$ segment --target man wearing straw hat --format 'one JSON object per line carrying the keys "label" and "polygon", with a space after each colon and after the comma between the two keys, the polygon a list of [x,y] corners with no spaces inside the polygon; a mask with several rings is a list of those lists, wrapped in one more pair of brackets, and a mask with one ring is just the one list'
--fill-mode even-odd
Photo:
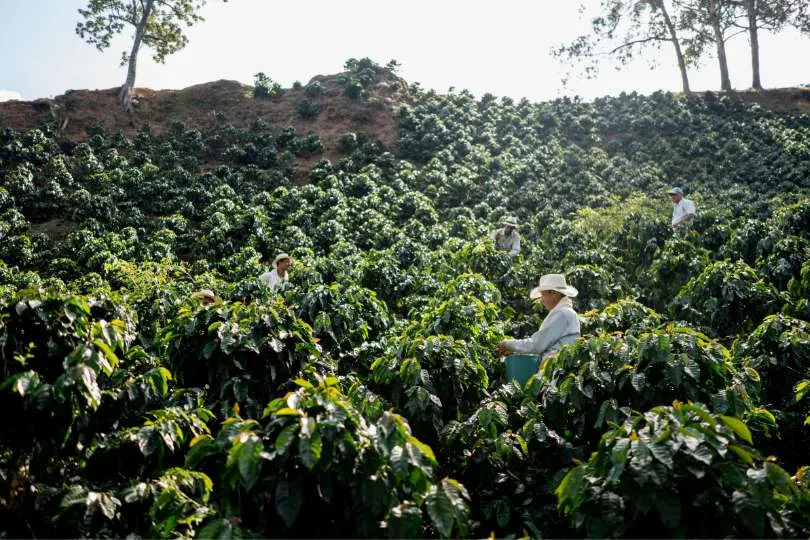
{"label": "man wearing straw hat", "polygon": [[258,279],[272,290],[277,291],[283,288],[288,283],[289,275],[287,271],[292,262],[290,256],[286,253],[280,253],[275,258],[273,263],[274,269],[269,272],[264,272]]}
{"label": "man wearing straw hat", "polygon": [[496,248],[508,252],[509,256],[514,257],[518,255],[520,251],[520,236],[516,230],[517,226],[517,217],[511,216],[504,220],[503,227],[493,232],[491,236],[495,242]]}
{"label": "man wearing straw hat", "polygon": [[496,350],[496,356],[505,356],[508,352],[520,354],[540,355],[544,362],[549,356],[556,353],[563,345],[575,342],[580,337],[580,325],[577,314],[573,308],[571,298],[576,297],[578,293],[577,289],[567,284],[564,274],[546,274],[541,277],[538,285],[530,293],[530,299],[535,300],[540,299],[549,313],[543,321],[538,331],[528,338],[507,340],[501,341]]}

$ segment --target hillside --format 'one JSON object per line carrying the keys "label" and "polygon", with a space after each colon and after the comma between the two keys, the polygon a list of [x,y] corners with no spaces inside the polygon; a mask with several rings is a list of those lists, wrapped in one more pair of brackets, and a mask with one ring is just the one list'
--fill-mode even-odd
{"label": "hillside", "polygon": [[[209,129],[225,123],[244,128],[259,118],[276,129],[292,126],[301,134],[316,132],[324,145],[323,157],[336,160],[339,137],[350,132],[367,132],[391,148],[396,140],[394,110],[397,104],[409,102],[408,86],[404,81],[395,77],[384,77],[364,91],[361,99],[346,96],[345,74],[316,76],[305,86],[282,90],[278,96],[271,98],[253,98],[253,88],[234,81],[223,80],[197,85],[180,90],[154,90],[137,87],[133,114],[126,113],[117,104],[118,87],[105,90],[71,90],[50,100],[0,102],[0,127],[26,131],[49,123],[57,125],[60,138],[77,141],[89,139],[89,129],[100,127],[109,133],[121,132],[131,138],[145,126],[149,126],[157,135],[163,133],[171,122],[182,122],[192,129]],[[313,118],[304,118],[295,111],[303,100],[309,100],[321,110]],[[307,95],[306,88],[317,85],[323,89],[312,99]]]}
{"label": "hillside", "polygon": [[[288,90],[261,87],[273,97],[253,98],[251,88],[224,81],[173,92],[142,92],[132,118],[114,107],[114,92],[72,92],[51,102],[0,104],[0,301],[0,516],[0,537],[461,538],[501,537],[602,538],[810,538],[810,400],[810,118],[804,89],[728,95],[625,94],[586,102],[568,97],[540,103],[461,91],[442,94],[421,89],[365,59],[348,62],[347,72]],[[565,336],[542,330],[531,346],[513,341],[537,333],[571,288],[543,288],[539,303],[529,297],[542,275],[559,273],[575,288]],[[515,257],[496,247],[490,235],[508,218],[517,221],[522,246]],[[691,221],[673,230],[671,188],[679,185],[698,210]],[[260,280],[281,252],[292,256],[287,280],[270,287]],[[524,362],[529,380],[513,379],[506,363]],[[500,352],[523,348],[536,356],[504,359]]]}

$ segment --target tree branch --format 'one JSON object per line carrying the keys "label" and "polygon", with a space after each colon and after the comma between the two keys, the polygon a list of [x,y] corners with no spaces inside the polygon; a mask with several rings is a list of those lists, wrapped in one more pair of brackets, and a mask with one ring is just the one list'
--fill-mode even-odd
{"label": "tree branch", "polygon": [[630,41],[622,44],[607,52],[603,53],[597,53],[604,55],[611,55],[617,52],[622,49],[634,46],[634,45],[648,43],[656,41],[671,41],[669,38],[657,36],[651,36],[646,38]]}

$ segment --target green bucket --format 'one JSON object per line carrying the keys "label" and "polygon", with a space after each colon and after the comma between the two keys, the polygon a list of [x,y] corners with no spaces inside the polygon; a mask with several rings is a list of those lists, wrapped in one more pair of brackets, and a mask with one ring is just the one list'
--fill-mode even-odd
{"label": "green bucket", "polygon": [[527,382],[532,375],[536,374],[540,365],[540,357],[535,355],[511,355],[505,358],[506,374],[506,379],[510,380],[514,379],[522,386]]}

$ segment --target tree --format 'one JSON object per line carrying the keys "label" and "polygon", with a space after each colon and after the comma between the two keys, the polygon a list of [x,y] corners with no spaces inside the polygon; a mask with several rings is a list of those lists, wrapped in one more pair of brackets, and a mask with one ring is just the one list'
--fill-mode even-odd
{"label": "tree", "polygon": [[[590,59],[591,63],[585,66],[586,75],[590,77],[596,73],[596,63],[600,57],[611,57],[617,60],[623,65],[627,64],[643,51],[659,47],[664,43],[672,43],[681,77],[683,92],[690,93],[687,69],[695,60],[695,56],[683,48],[677,19],[665,0],[602,0],[598,15],[591,19],[592,34],[580,36],[569,44],[553,49],[551,54],[569,64],[577,64],[584,59]],[[603,43],[607,44],[609,48],[598,52],[597,47]]]}
{"label": "tree", "polygon": [[76,33],[101,52],[109,46],[113,37],[127,27],[133,27],[135,31],[131,52],[122,52],[121,66],[128,64],[128,70],[126,80],[122,86],[119,97],[122,107],[131,112],[138,54],[142,44],[154,50],[153,59],[159,63],[164,63],[166,57],[184,48],[189,41],[183,33],[183,26],[189,27],[198,22],[204,20],[198,13],[207,0],[90,0],[86,9],[77,10],[85,20],[77,24]]}
{"label": "tree", "polygon": [[716,46],[721,78],[721,89],[724,91],[732,91],[725,47],[725,42],[726,38],[724,34],[725,26],[723,22],[730,14],[723,8],[729,8],[723,0],[706,0],[706,11]]}
{"label": "tree", "polygon": [[781,31],[787,24],[792,24],[801,30],[802,22],[807,10],[804,0],[736,0],[736,7],[741,13],[740,21],[736,22],[735,25],[748,31],[751,52],[752,72],[752,87],[758,90],[762,89],[760,73],[758,30],[773,32]]}

